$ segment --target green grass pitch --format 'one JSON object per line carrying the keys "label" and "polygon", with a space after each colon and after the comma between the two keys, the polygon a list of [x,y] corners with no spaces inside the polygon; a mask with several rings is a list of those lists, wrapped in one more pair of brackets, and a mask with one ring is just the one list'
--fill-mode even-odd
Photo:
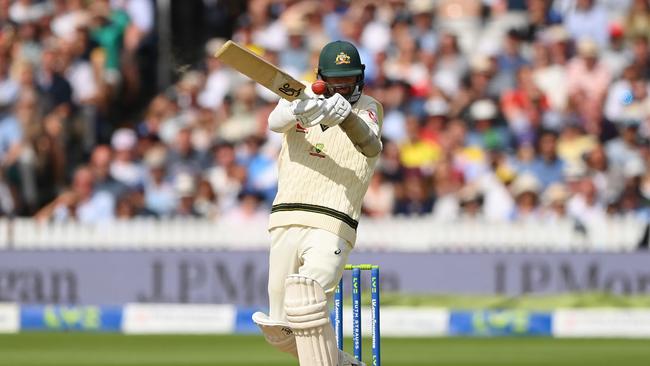
{"label": "green grass pitch", "polygon": [[[250,366],[257,365],[298,365],[291,357],[276,351],[266,344],[261,336],[164,336],[128,336],[115,334],[49,333],[24,333],[16,335],[0,335],[0,366],[209,366],[222,365]],[[647,340],[603,339],[581,339],[561,340],[545,338],[386,338],[382,340],[382,363],[386,366],[426,365],[445,366],[477,366],[482,365],[509,366],[576,366],[580,365],[599,366],[623,365],[628,366],[647,366],[650,359],[650,348]],[[370,340],[364,340],[364,353],[370,357]]]}

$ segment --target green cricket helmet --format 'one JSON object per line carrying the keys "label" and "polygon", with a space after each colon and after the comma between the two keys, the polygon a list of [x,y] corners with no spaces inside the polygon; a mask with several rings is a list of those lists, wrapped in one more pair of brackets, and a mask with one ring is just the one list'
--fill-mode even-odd
{"label": "green cricket helmet", "polygon": [[350,87],[351,93],[340,94],[351,103],[357,102],[361,95],[364,84],[364,75],[365,65],[361,61],[358,51],[354,45],[349,42],[340,40],[331,42],[324,46],[319,56],[318,73],[318,77],[326,81],[329,77],[338,77],[357,76],[356,81],[352,84],[332,84],[328,83],[328,87],[326,93],[328,97],[336,93],[338,88],[343,88]]}

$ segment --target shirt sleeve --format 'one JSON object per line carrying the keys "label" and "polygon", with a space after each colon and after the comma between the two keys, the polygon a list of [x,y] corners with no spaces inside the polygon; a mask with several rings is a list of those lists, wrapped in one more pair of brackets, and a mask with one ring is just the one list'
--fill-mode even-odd
{"label": "shirt sleeve", "polygon": [[377,103],[371,103],[364,108],[359,110],[357,114],[360,119],[365,123],[377,138],[381,138],[381,127],[383,115],[383,109],[381,105]]}
{"label": "shirt sleeve", "polygon": [[284,99],[280,99],[274,110],[270,114],[268,120],[269,127],[273,132],[283,133],[289,130],[293,126],[297,123],[297,122],[293,113],[291,110],[291,103]]}

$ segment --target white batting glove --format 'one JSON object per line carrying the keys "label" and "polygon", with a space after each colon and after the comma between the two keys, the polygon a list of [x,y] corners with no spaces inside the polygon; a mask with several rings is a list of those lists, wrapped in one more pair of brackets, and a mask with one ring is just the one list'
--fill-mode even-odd
{"label": "white batting glove", "polygon": [[324,116],[320,122],[323,126],[332,127],[337,125],[347,118],[350,113],[352,108],[350,103],[342,96],[336,92],[332,97],[325,99],[325,104],[323,107],[323,114]]}
{"label": "white batting glove", "polygon": [[294,115],[302,127],[307,128],[317,125],[324,119],[324,111],[325,99],[321,98],[308,98],[310,99],[296,100],[291,103],[291,110]]}

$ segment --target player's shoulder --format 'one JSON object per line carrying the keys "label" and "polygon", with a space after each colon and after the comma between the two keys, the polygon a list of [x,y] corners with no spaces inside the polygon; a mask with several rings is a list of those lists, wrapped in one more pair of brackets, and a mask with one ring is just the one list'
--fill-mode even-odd
{"label": "player's shoulder", "polygon": [[370,96],[362,93],[359,99],[356,104],[356,105],[361,106],[368,106],[374,104],[381,107],[381,103],[377,100],[374,98]]}
{"label": "player's shoulder", "polygon": [[374,112],[377,116],[383,116],[383,107],[381,103],[373,97],[363,94],[362,94],[357,102],[354,106],[355,109],[360,110],[366,110]]}

